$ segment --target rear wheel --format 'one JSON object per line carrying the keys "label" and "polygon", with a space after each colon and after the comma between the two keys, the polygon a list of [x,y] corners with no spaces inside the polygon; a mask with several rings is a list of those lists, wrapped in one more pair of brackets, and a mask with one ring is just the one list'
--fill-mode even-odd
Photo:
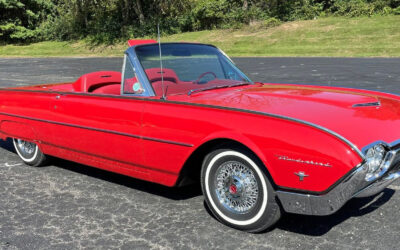
{"label": "rear wheel", "polygon": [[24,162],[25,163],[32,166],[38,166],[43,165],[46,159],[46,157],[40,150],[36,143],[14,138],[13,141],[14,147],[16,151],[19,156]]}
{"label": "rear wheel", "polygon": [[280,208],[275,199],[274,190],[268,178],[262,169],[262,164],[250,153],[244,150],[218,149],[207,155],[203,163],[201,177],[202,189],[207,204],[211,211],[218,220],[231,227],[250,232],[259,232],[264,230],[276,223],[280,217],[281,213]]}

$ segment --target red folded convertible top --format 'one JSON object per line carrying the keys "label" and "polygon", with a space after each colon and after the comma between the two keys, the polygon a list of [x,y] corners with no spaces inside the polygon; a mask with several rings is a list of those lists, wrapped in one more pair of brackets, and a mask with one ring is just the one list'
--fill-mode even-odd
{"label": "red folded convertible top", "polygon": [[144,44],[157,43],[157,41],[155,40],[150,39],[146,40],[142,40],[138,39],[140,40],[128,40],[128,45],[131,47],[132,46]]}

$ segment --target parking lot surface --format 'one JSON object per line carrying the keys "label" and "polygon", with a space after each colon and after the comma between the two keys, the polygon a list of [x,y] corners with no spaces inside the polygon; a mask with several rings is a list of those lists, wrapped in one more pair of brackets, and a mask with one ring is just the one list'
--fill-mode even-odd
{"label": "parking lot surface", "polygon": [[[270,231],[259,234],[244,233],[224,226],[211,217],[204,205],[200,187],[168,188],[67,161],[54,159],[50,166],[35,168],[23,164],[14,152],[9,141],[0,141],[0,249],[109,249],[113,248],[132,249],[297,249],[399,249],[400,216],[400,182],[396,182],[376,197],[352,200],[333,216],[317,217],[287,214]],[[282,83],[303,83],[371,89],[400,94],[400,59],[371,58],[367,59],[322,58],[234,58],[235,62],[255,81]],[[86,58],[10,59],[0,58],[0,86],[20,86],[30,84],[73,81],[82,74],[98,70],[121,70],[122,58]]]}

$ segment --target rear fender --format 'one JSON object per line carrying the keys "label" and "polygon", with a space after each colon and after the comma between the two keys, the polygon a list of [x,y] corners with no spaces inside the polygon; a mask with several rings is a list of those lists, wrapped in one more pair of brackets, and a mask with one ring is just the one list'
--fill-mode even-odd
{"label": "rear fender", "polygon": [[13,121],[3,120],[0,124],[0,130],[3,135],[4,139],[8,137],[13,138],[18,138],[23,139],[29,141],[37,142],[37,135],[34,129],[30,125],[23,123]]}

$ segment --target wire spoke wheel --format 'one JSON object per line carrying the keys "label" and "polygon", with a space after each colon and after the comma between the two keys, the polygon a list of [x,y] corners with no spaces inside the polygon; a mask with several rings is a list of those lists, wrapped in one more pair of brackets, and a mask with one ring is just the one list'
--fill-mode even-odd
{"label": "wire spoke wheel", "polygon": [[252,209],[257,202],[259,194],[258,183],[251,169],[242,163],[235,161],[231,161],[223,164],[219,167],[215,176],[215,191],[219,199],[220,203],[232,212],[241,214],[246,213]]}
{"label": "wire spoke wheel", "polygon": [[242,230],[250,232],[259,232],[264,230],[273,225],[280,217],[280,208],[276,201],[274,192],[272,186],[262,168],[266,169],[259,160],[250,152],[241,149],[235,150],[227,149],[217,149],[208,154],[205,158],[203,162],[201,174],[201,180],[202,188],[206,203],[215,217],[223,223],[229,226]]}

